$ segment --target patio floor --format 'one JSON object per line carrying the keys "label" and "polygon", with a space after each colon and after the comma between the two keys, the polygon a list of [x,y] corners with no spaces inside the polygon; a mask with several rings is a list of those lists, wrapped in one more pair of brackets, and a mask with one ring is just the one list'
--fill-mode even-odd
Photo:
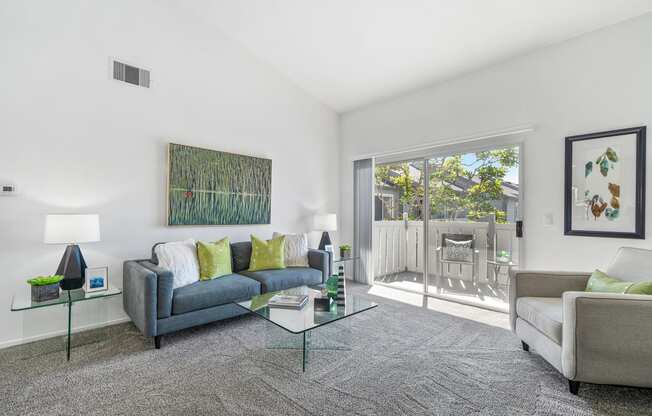
{"label": "patio floor", "polygon": [[[483,307],[508,313],[508,286],[502,283],[480,282],[473,285],[471,281],[453,277],[444,277],[432,274],[428,277],[428,293],[435,296],[475,306]],[[422,293],[424,290],[423,273],[405,271],[376,277],[374,282],[396,288]]]}

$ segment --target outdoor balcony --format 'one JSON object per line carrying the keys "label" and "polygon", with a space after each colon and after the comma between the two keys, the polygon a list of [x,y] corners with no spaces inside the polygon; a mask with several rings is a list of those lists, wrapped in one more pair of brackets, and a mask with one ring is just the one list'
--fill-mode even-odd
{"label": "outdoor balcony", "polygon": [[[375,283],[421,293],[426,292],[431,295],[469,304],[506,312],[508,307],[508,297],[509,269],[516,266],[518,255],[518,242],[515,236],[515,224],[493,224],[482,222],[431,220],[428,225],[427,251],[423,247],[424,221],[399,221],[375,221],[373,231],[374,265]],[[438,250],[442,244],[443,233],[473,235],[475,240],[473,258],[473,264],[458,264],[443,262]],[[428,279],[424,285],[424,260],[428,261]]]}

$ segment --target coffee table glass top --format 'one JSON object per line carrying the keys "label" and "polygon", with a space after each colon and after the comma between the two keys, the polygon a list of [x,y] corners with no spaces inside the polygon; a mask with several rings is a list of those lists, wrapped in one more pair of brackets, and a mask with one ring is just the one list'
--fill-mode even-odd
{"label": "coffee table glass top", "polygon": [[40,302],[35,302],[31,300],[31,288],[26,284],[24,289],[15,293],[12,300],[11,309],[13,311],[17,311],[33,309],[60,304],[65,304],[112,296],[118,295],[122,293],[121,289],[109,285],[108,290],[87,293],[82,290],[71,290],[73,291],[60,290],[60,296],[56,299]]}
{"label": "coffee table glass top", "polygon": [[[247,301],[236,303],[236,304],[290,332],[297,334],[302,333],[376,307],[377,304],[353,295],[346,295],[345,306],[331,305],[330,311],[314,311],[314,298],[321,295],[319,290],[305,286],[296,288],[259,295]],[[299,310],[270,307],[266,304],[273,295],[278,294],[304,294],[309,296],[309,301]]]}

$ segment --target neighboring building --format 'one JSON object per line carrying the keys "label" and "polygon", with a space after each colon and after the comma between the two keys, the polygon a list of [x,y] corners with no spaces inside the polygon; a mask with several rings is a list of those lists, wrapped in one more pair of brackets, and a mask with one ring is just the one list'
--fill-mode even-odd
{"label": "neighboring building", "polygon": [[[376,221],[387,220],[399,220],[403,218],[403,212],[409,212],[410,218],[421,218],[423,203],[423,198],[416,197],[413,204],[408,207],[403,207],[400,200],[403,191],[391,181],[384,181],[376,186],[374,216]],[[505,212],[506,222],[511,223],[516,221],[518,215],[519,189],[518,183],[503,180],[503,198],[491,202],[497,210]],[[479,183],[479,178],[475,177],[471,179],[463,177],[458,177],[455,182],[446,184],[459,195],[466,193],[473,186]],[[415,189],[423,188],[420,178],[421,174],[420,170],[410,164],[410,173],[412,177],[417,178],[413,182]],[[455,220],[463,220],[467,218],[467,211],[458,211]],[[391,169],[388,176],[393,177],[400,177],[400,172]],[[433,219],[447,219],[443,217],[433,216]]]}

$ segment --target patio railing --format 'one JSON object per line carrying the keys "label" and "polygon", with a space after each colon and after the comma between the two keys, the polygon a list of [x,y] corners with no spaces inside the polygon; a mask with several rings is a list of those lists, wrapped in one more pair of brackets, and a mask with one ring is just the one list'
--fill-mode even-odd
{"label": "patio railing", "polygon": [[[422,273],[424,269],[423,230],[423,221],[398,221],[375,221],[373,228],[374,272],[376,277],[405,272],[413,272]],[[476,258],[477,263],[476,270],[478,282],[494,281],[494,268],[487,263],[487,259],[493,259],[493,247],[488,254],[487,234],[489,223],[431,220],[429,224],[428,248],[429,274],[439,274],[438,256],[436,250],[441,244],[441,233],[474,234],[476,239],[476,247],[479,251]],[[511,254],[513,260],[518,259],[518,242],[515,236],[515,224],[495,224],[497,252],[504,250]],[[470,281],[472,277],[472,266],[442,265],[443,277],[450,277]],[[507,283],[507,267],[502,267],[499,274],[499,283]]]}

